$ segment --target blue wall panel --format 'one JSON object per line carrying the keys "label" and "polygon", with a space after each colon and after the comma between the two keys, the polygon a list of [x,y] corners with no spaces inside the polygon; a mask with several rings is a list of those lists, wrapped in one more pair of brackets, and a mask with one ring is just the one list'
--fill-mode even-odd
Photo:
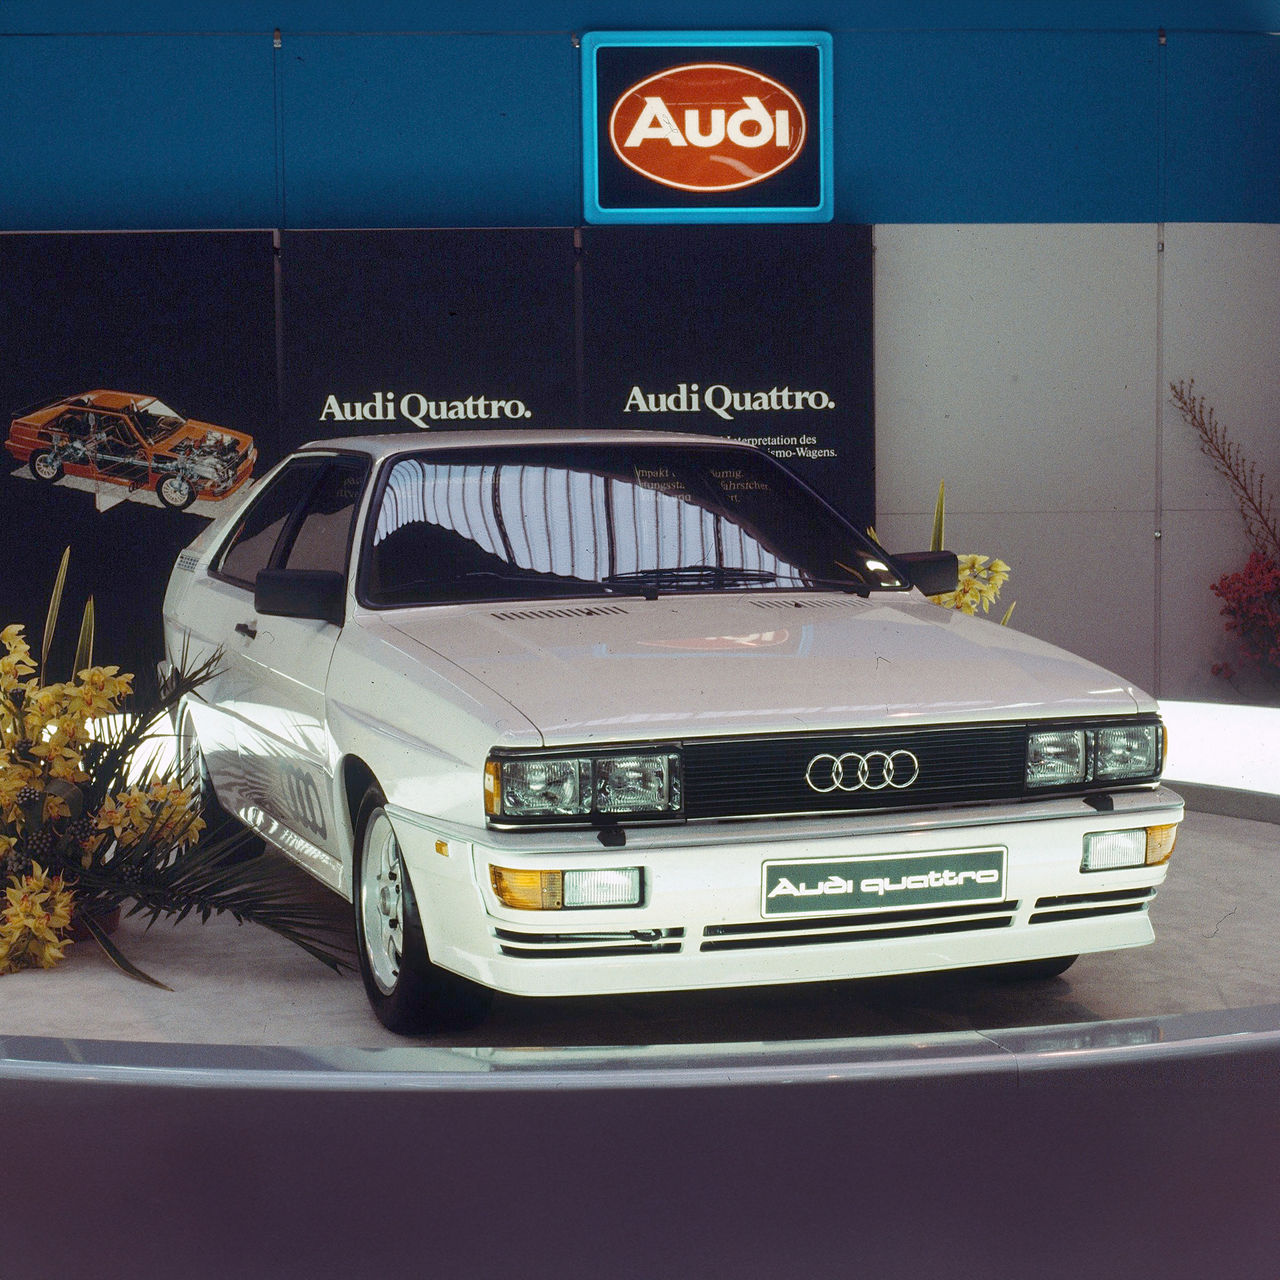
{"label": "blue wall panel", "polygon": [[1033,222],[1150,221],[1156,218],[1158,170],[1158,42],[1154,33],[917,32],[844,34],[836,36],[837,219],[852,222]]}
{"label": "blue wall panel", "polygon": [[99,36],[87,37],[0,37],[0,228],[55,230],[268,227],[276,222],[272,49],[269,36]]}
{"label": "blue wall panel", "polygon": [[133,0],[109,5],[100,0],[6,0],[0,7],[0,30],[31,33],[72,32],[269,32],[275,27],[294,32],[559,31],[726,28],[917,31],[924,30],[1157,30],[1271,31],[1280,29],[1280,0],[1034,0],[807,0],[800,6],[793,0],[365,0],[357,6],[346,0],[218,0]]}
{"label": "blue wall panel", "polygon": [[1170,221],[1280,222],[1280,35],[1188,33],[1168,37],[1168,164],[1166,218]]}
{"label": "blue wall panel", "polygon": [[572,225],[580,221],[577,56],[568,35],[308,36],[285,34],[281,52],[287,225],[291,227]]}
{"label": "blue wall panel", "polygon": [[[691,12],[668,0],[496,0],[491,4],[372,0],[357,16],[334,0],[208,0],[181,6],[141,0],[115,6],[37,1],[0,7],[0,230],[257,227],[576,225],[581,221],[577,61],[570,32],[656,25],[810,27],[835,33],[837,220],[851,222],[1279,221],[1280,211],[1280,36],[1280,0],[1068,1],[1053,7],[998,0],[816,0],[799,10],[782,0],[707,0]],[[283,30],[283,48],[271,47],[275,26]]]}

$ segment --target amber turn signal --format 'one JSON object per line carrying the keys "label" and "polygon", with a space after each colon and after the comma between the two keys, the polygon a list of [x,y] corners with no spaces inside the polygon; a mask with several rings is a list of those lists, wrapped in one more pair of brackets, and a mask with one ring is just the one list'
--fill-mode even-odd
{"label": "amber turn signal", "polygon": [[1146,864],[1151,866],[1160,865],[1168,861],[1174,849],[1177,831],[1177,824],[1150,827],[1146,828]]}

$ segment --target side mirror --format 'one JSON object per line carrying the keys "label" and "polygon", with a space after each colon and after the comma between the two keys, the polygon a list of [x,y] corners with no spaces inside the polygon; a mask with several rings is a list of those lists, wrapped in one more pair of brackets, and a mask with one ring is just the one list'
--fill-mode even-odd
{"label": "side mirror", "polygon": [[344,575],[335,571],[317,570],[263,569],[257,575],[255,581],[255,610],[262,614],[320,620],[341,627],[345,619],[346,581]]}
{"label": "side mirror", "polygon": [[958,556],[948,550],[894,554],[892,558],[900,566],[906,570],[912,585],[918,587],[927,597],[955,591],[959,584]]}

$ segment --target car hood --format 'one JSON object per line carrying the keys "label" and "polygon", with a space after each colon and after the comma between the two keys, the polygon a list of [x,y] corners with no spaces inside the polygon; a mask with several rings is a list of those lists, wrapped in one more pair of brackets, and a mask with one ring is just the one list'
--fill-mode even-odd
{"label": "car hood", "polygon": [[1156,708],[1152,700],[1118,677],[1087,661],[1016,631],[934,606],[915,593],[862,599],[847,594],[721,595],[453,606],[405,610],[381,615],[376,628],[407,653],[425,647],[454,665],[532,722],[547,745],[910,724],[1133,713]]}

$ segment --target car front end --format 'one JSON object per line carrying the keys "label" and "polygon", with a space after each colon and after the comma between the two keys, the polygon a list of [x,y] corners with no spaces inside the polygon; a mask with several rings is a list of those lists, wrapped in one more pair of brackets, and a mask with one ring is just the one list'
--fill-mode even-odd
{"label": "car front end", "polygon": [[[1023,636],[910,599],[878,604],[838,597],[810,599],[806,624],[757,634],[743,630],[757,602],[712,597],[628,604],[591,622],[593,644],[580,643],[588,619],[526,616],[540,611],[456,609],[402,623],[398,644],[466,663],[482,689],[502,692],[509,715],[537,726],[536,744],[498,745],[447,770],[452,805],[429,814],[410,778],[389,792],[389,808],[436,963],[495,989],[521,995],[557,996],[801,982],[1029,962],[1142,945],[1154,938],[1148,910],[1165,876],[1183,806],[1180,797],[1158,784],[1166,739],[1154,702],[1094,666]],[[894,642],[917,660],[854,696],[852,689]],[[950,673],[973,662],[981,648],[988,679],[958,697]],[[843,669],[844,696],[813,696]],[[438,761],[430,793],[442,794]]]}
{"label": "car front end", "polygon": [[244,433],[187,419],[183,426],[157,444],[152,459],[152,467],[159,480],[168,475],[179,476],[190,485],[196,497],[205,500],[225,499],[238,490],[249,480],[258,456],[252,437]]}

